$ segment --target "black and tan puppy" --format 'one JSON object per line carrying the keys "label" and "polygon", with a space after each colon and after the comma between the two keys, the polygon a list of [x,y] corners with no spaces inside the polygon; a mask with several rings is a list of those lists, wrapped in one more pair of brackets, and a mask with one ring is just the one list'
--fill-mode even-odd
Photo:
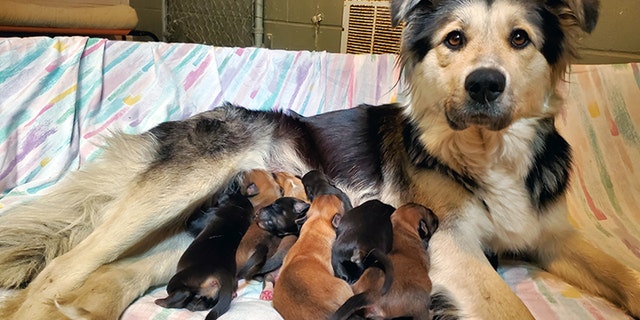
{"label": "black and tan puppy", "polygon": [[395,210],[395,208],[378,200],[370,200],[350,210],[343,216],[336,230],[337,237],[332,249],[332,265],[336,276],[353,285],[360,277],[365,269],[373,265],[383,270],[385,274],[385,281],[383,292],[389,290],[393,277],[393,267],[386,254],[392,249],[393,241],[393,231],[390,217]]}
{"label": "black and tan puppy", "polygon": [[299,234],[299,230],[306,219],[306,213],[310,205],[306,202],[300,199],[292,197],[283,197],[276,200],[270,205],[265,207],[256,213],[256,222],[259,227],[277,236],[282,237],[292,234]]}
{"label": "black and tan puppy", "polygon": [[239,188],[230,187],[230,191],[224,193],[218,198],[219,206],[208,225],[194,240],[181,257],[178,263],[177,272],[171,279],[167,286],[168,297],[156,300],[157,305],[170,308],[186,308],[193,311],[213,308],[207,316],[207,319],[215,319],[228,310],[233,296],[237,288],[236,267],[235,256],[242,237],[249,227],[253,213],[253,208],[248,199],[239,192]]}
{"label": "black and tan puppy", "polygon": [[364,318],[381,318],[386,319],[404,317],[410,317],[415,320],[424,320],[431,319],[430,306],[430,300],[432,284],[428,274],[430,261],[427,249],[429,239],[438,226],[438,219],[431,210],[416,204],[407,204],[397,209],[391,216],[394,237],[393,248],[388,256],[394,267],[395,273],[394,280],[389,291],[382,296],[383,276],[380,269],[370,268],[365,271],[362,276],[352,287],[355,295],[342,305],[331,318],[332,320],[347,319],[362,309]]}
{"label": "black and tan puppy", "polygon": [[[325,195],[329,194],[338,196],[344,204],[348,204],[348,208],[347,211],[351,209],[352,207],[350,200],[342,191],[337,188],[333,187],[325,174],[317,170],[310,171],[302,177],[302,183],[304,187],[307,197],[309,201],[313,201],[316,195],[325,194]],[[326,185],[332,186],[332,188],[327,188]]]}
{"label": "black and tan puppy", "polygon": [[[269,234],[276,244],[268,248],[267,243],[258,244],[252,257],[237,273],[243,276],[247,279],[273,271],[281,266],[283,259],[291,245],[288,241],[281,245],[281,239],[287,236],[293,236],[297,238],[301,227],[306,219],[306,213],[310,205],[304,201],[293,197],[283,197],[275,200],[272,204],[267,206],[256,212],[255,225]],[[272,249],[278,247],[273,254],[269,254]]]}
{"label": "black and tan puppy", "polygon": [[331,248],[336,236],[333,222],[352,206],[341,199],[347,197],[338,189],[329,184],[328,180],[316,172],[312,172],[313,181],[306,179],[308,174],[302,179],[307,190],[314,189],[311,205],[307,213],[308,218],[301,230],[300,237],[287,254],[280,272],[280,276],[275,286],[273,305],[285,320],[312,319],[326,319],[338,309],[353,293],[349,285],[344,281],[334,276],[330,261],[331,257]]}

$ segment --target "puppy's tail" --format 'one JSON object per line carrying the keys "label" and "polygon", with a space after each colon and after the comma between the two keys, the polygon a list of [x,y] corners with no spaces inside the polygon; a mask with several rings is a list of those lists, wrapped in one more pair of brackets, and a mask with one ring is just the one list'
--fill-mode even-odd
{"label": "puppy's tail", "polygon": [[277,250],[274,255],[268,258],[260,270],[255,274],[265,274],[274,271],[282,266],[285,257],[289,250],[294,244],[298,237],[294,235],[288,235],[283,237],[279,245]]}
{"label": "puppy's tail", "polygon": [[393,265],[388,256],[377,249],[373,248],[364,258],[363,263],[365,269],[373,266],[380,268],[384,272],[385,276],[383,285],[381,289],[381,294],[383,295],[387,293],[391,286],[393,281],[394,275],[394,270]]}
{"label": "puppy's tail", "polygon": [[373,301],[373,295],[371,291],[365,291],[349,298],[343,305],[339,307],[336,311],[328,320],[342,320],[353,319],[354,313],[370,305]]}
{"label": "puppy's tail", "polygon": [[84,169],[72,172],[54,186],[50,192],[29,203],[12,208],[0,215],[0,287],[16,288],[26,285],[54,258],[65,253],[86,237],[101,220],[100,212],[122,189],[126,184],[132,180],[153,157],[155,141],[151,135],[132,136],[120,134],[107,140],[107,150],[102,154],[101,159],[87,165]]}
{"label": "puppy's tail", "polygon": [[232,299],[237,287],[237,280],[227,277],[226,277],[218,293],[218,299],[215,305],[210,312],[206,316],[205,320],[214,320],[221,316],[229,310]]}
{"label": "puppy's tail", "polygon": [[250,280],[256,275],[260,274],[260,270],[264,265],[266,261],[269,248],[263,244],[258,244],[255,249],[253,254],[249,257],[245,264],[238,270],[237,275],[239,278],[243,278],[246,280]]}

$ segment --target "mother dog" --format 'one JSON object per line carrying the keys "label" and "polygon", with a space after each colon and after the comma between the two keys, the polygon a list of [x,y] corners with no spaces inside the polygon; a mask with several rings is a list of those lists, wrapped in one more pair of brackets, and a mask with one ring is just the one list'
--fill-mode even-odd
{"label": "mother dog", "polygon": [[[30,237],[20,240],[10,232],[0,233],[0,239],[14,237],[14,246],[0,248],[0,278],[4,286],[26,282],[47,263],[23,292],[4,306],[4,315],[11,314],[14,319],[79,318],[117,317],[130,300],[151,285],[168,281],[186,239],[176,230],[191,210],[226,184],[237,172],[258,168],[302,174],[319,167],[350,195],[355,205],[373,197],[396,206],[413,201],[432,208],[440,218],[440,229],[431,240],[434,292],[446,290],[463,317],[489,319],[531,319],[529,311],[486,261],[483,251],[525,253],[546,270],[584,290],[605,298],[640,318],[640,275],[591,245],[567,223],[564,196],[570,172],[570,148],[554,128],[554,117],[560,105],[555,89],[575,53],[575,42],[582,32],[591,32],[597,22],[598,0],[392,0],[393,22],[405,21],[401,62],[410,85],[411,101],[405,108],[397,105],[367,106],[306,118],[278,113],[250,111],[229,104],[183,121],[164,123],[144,134],[133,136],[118,134],[109,139],[102,158],[71,175],[50,194],[1,218],[2,226],[20,226],[21,235],[51,232],[43,246],[34,249]],[[92,295],[91,287],[101,287],[101,296]]]}

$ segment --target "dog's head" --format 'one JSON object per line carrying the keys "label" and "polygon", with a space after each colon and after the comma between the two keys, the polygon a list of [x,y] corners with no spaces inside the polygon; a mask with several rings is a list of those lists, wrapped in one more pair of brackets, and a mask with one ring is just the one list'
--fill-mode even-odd
{"label": "dog's head", "polygon": [[283,197],[278,199],[273,203],[263,208],[257,212],[256,221],[259,227],[271,233],[280,237],[291,234],[298,234],[300,229],[306,218],[306,213],[310,205],[304,201],[293,197]]}
{"label": "dog's head", "polygon": [[407,203],[394,211],[392,218],[394,225],[403,226],[408,230],[411,230],[411,232],[417,234],[425,246],[428,246],[428,242],[433,234],[438,228],[439,224],[439,220],[432,210],[421,205],[413,203]]}
{"label": "dog's head", "polygon": [[270,173],[266,171],[256,169],[243,173],[241,177],[242,183],[241,192],[249,198],[256,211],[271,203],[282,196],[280,185],[276,181],[274,176]]}
{"label": "dog's head", "polygon": [[435,111],[453,130],[463,130],[473,125],[495,131],[504,129],[517,119],[551,115],[558,111],[548,103],[553,96],[556,82],[561,79],[569,63],[576,55],[576,42],[583,33],[592,31],[597,23],[599,0],[392,0],[392,16],[394,23],[405,22],[401,55],[401,63],[411,85],[412,101],[409,111],[418,119],[423,119],[424,113],[433,116]]}
{"label": "dog's head", "polygon": [[336,195],[343,202],[343,208],[345,212],[353,208],[350,200],[343,191],[334,186],[329,180],[329,178],[323,173],[317,170],[311,170],[302,177],[302,181],[307,197],[312,202],[316,196],[323,195]]}

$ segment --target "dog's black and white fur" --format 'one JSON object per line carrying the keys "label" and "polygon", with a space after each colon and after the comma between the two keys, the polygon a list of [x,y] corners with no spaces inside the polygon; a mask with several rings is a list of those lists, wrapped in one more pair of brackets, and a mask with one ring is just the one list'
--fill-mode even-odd
{"label": "dog's black and white fur", "polygon": [[[593,30],[598,16],[598,0],[392,0],[393,21],[405,21],[401,62],[411,90],[409,105],[366,106],[305,118],[281,113],[252,111],[228,104],[183,121],[164,123],[144,134],[133,136],[118,134],[109,139],[102,158],[72,174],[50,194],[1,218],[0,223],[13,223],[20,217],[38,216],[31,229],[38,230],[51,217],[90,227],[88,231],[44,259],[47,265],[21,294],[5,305],[3,311],[14,319],[51,319],[66,316],[92,318],[91,286],[98,272],[116,277],[126,270],[136,282],[141,261],[156,260],[157,274],[148,275],[134,287],[108,283],[102,288],[102,305],[111,303],[103,298],[131,299],[151,285],[166,282],[171,275],[161,265],[177,261],[176,252],[163,254],[162,248],[185,248],[170,226],[181,224],[191,210],[222,187],[239,171],[258,168],[300,174],[318,168],[328,174],[356,205],[374,197],[395,206],[414,201],[431,208],[440,218],[440,227],[430,241],[432,264],[430,272],[436,297],[447,291],[447,305],[454,305],[463,317],[487,319],[527,319],[533,316],[486,261],[483,251],[526,253],[545,270],[586,291],[603,297],[635,316],[640,317],[640,276],[591,244],[567,222],[564,195],[570,172],[570,148],[554,127],[554,117],[560,105],[555,89],[575,53],[575,42],[581,33]],[[0,284],[17,286],[43,267],[34,254],[0,261]],[[53,237],[49,246],[57,246],[64,241]],[[117,310],[106,316],[117,318]]]}

